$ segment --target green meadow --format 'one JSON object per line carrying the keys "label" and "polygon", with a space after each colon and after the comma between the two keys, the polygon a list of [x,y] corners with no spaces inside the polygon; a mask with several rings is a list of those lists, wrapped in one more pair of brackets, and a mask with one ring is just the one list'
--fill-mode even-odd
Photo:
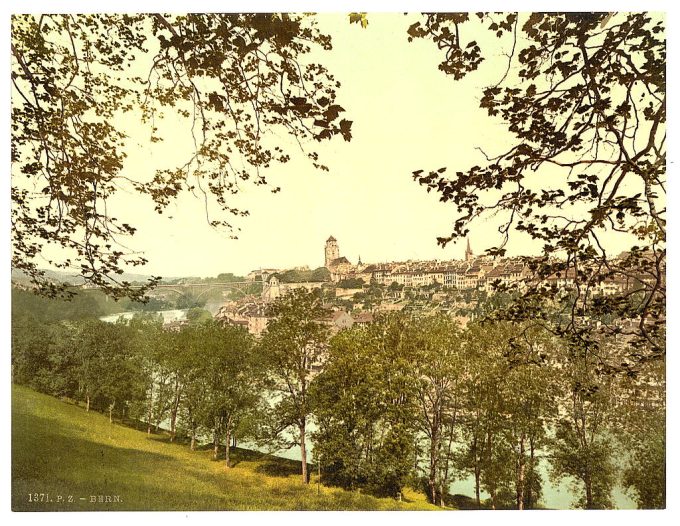
{"label": "green meadow", "polygon": [[298,462],[236,448],[232,453],[233,468],[226,469],[223,462],[212,460],[212,449],[208,447],[192,452],[186,444],[170,443],[164,434],[152,435],[118,423],[110,423],[107,416],[94,412],[86,412],[82,407],[15,385],[12,389],[12,510],[17,511],[181,510],[185,511],[208,510],[429,510],[437,508],[427,503],[424,494],[406,491],[403,502],[318,485],[314,477],[307,487],[300,482]]}

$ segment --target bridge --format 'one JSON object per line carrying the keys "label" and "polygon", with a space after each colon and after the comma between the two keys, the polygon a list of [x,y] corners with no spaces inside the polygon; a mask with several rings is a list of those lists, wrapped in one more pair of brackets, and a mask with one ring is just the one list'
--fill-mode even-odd
{"label": "bridge", "polygon": [[[232,282],[211,282],[164,284],[159,284],[149,291],[149,296],[154,296],[154,292],[164,291],[168,293],[173,293],[179,295],[190,293],[198,299],[210,292],[219,289],[224,291],[229,289],[238,291],[245,295],[248,295],[248,288],[261,283],[260,281],[236,281]],[[140,287],[132,287],[135,288],[142,288]]]}

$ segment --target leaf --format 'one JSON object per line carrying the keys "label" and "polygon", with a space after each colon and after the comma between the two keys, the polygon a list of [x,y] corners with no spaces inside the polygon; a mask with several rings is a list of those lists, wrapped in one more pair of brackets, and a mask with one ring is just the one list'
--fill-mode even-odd
{"label": "leaf", "polygon": [[350,23],[358,23],[363,27],[361,28],[366,28],[368,25],[367,13],[363,12],[364,13],[352,13],[348,14]]}

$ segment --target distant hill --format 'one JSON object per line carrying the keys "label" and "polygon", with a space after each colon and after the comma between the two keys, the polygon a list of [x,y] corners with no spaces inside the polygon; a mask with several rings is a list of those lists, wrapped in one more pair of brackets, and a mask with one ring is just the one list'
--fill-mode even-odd
{"label": "distant hill", "polygon": [[[40,269],[44,271],[46,276],[52,280],[58,282],[76,286],[84,284],[85,280],[80,274],[72,272]],[[130,282],[138,282],[142,283],[148,281],[153,276],[149,275],[132,273],[123,273],[118,278]],[[27,283],[31,280],[25,273],[17,269],[12,269],[11,274],[11,281],[19,283]],[[165,278],[165,280],[178,279],[173,277]]]}

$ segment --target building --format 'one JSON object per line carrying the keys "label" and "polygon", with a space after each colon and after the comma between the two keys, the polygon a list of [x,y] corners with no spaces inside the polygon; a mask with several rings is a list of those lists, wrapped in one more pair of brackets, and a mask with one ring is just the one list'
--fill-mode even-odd
{"label": "building", "polygon": [[370,312],[361,312],[354,316],[354,324],[361,326],[366,326],[370,324],[374,321],[374,315]]}
{"label": "building", "polygon": [[332,262],[340,257],[339,253],[339,249],[337,241],[332,235],[327,240],[325,246],[325,267],[330,269]]}
{"label": "building", "polygon": [[467,247],[465,251],[464,260],[467,262],[471,261],[474,257],[474,255],[471,248],[469,238],[467,238]]}
{"label": "building", "polygon": [[262,302],[252,301],[242,303],[225,305],[219,309],[215,316],[216,320],[235,326],[239,326],[244,328],[257,337],[261,336],[265,330],[269,319],[266,314],[266,305]]}
{"label": "building", "polygon": [[325,266],[331,274],[331,280],[337,282],[345,278],[355,269],[346,257],[342,257],[341,258],[337,241],[332,235],[326,241],[324,254],[325,256]]}
{"label": "building", "polygon": [[351,328],[354,323],[354,320],[350,314],[343,310],[335,310],[327,313],[322,321],[328,326],[329,326],[332,334],[334,334],[344,329]]}

